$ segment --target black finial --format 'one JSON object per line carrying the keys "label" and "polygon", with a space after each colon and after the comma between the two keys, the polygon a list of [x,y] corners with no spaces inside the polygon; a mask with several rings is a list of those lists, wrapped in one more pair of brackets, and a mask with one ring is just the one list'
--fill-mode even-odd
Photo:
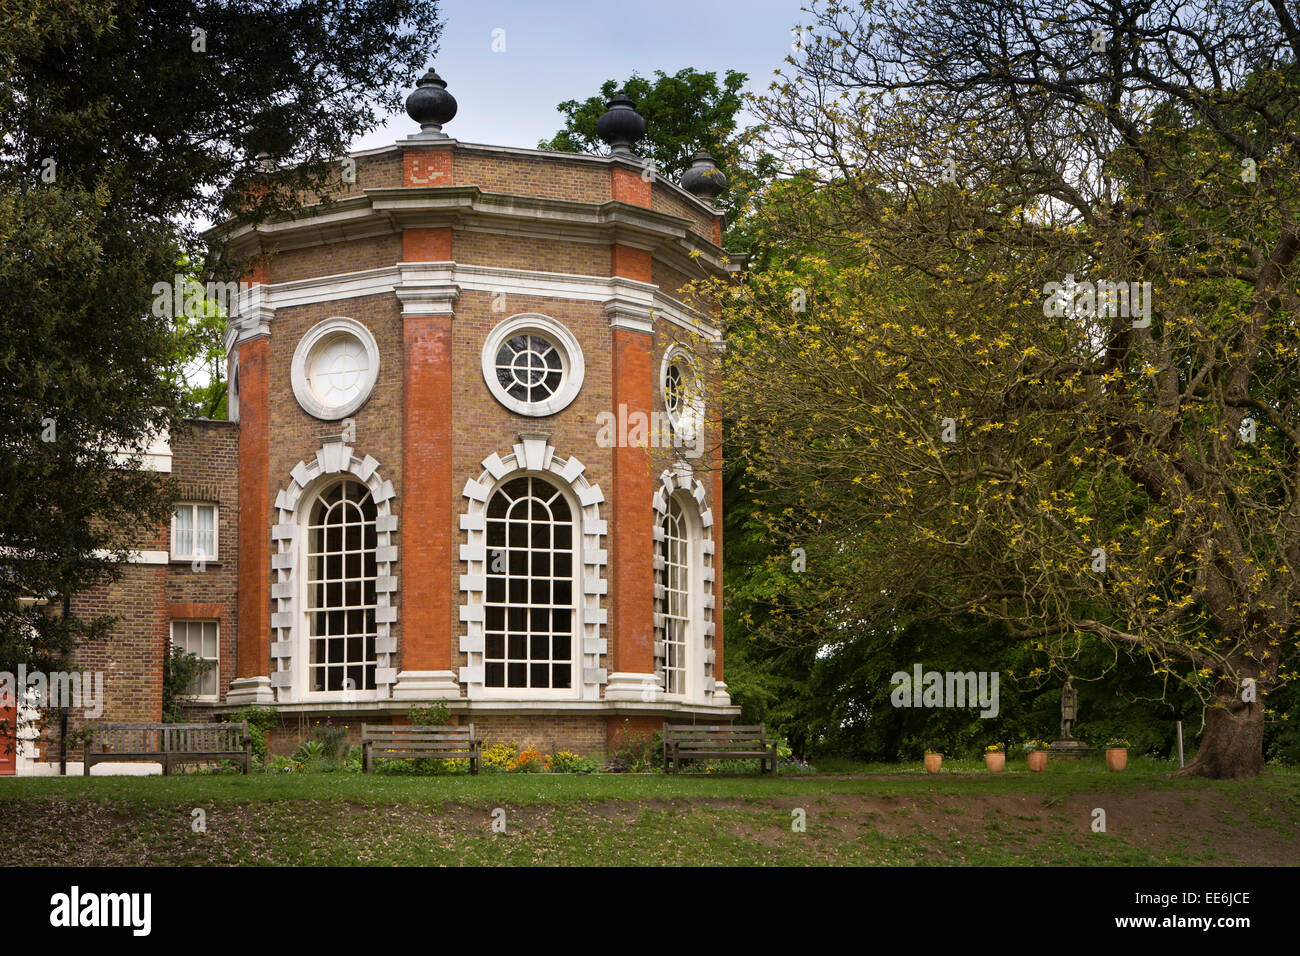
{"label": "black finial", "polygon": [[430,67],[428,71],[417,83],[417,87],[406,100],[406,109],[410,117],[421,124],[421,134],[433,137],[446,137],[442,130],[442,124],[449,122],[457,114],[457,103],[453,95],[446,91],[446,82]]}
{"label": "black finial", "polygon": [[635,110],[634,102],[621,90],[607,103],[607,111],[597,120],[597,135],[611,147],[613,153],[631,153],[633,145],[644,136],[646,131],[646,122]]}
{"label": "black finial", "polygon": [[711,200],[727,188],[727,179],[708,152],[701,150],[694,155],[691,167],[683,174],[680,183],[683,189],[706,200]]}

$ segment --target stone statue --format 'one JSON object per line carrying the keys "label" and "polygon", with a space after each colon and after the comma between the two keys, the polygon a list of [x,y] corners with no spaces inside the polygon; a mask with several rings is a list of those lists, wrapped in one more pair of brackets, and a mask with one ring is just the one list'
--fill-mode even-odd
{"label": "stone statue", "polygon": [[1077,718],[1078,698],[1077,692],[1073,687],[1070,679],[1068,676],[1061,694],[1061,740],[1072,740],[1071,729]]}

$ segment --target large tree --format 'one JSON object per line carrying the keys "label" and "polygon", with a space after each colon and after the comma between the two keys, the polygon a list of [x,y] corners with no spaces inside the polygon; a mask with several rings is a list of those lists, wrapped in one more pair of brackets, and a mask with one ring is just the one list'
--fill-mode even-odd
{"label": "large tree", "polygon": [[74,593],[116,575],[129,546],[166,518],[168,491],[150,474],[122,464],[187,411],[183,366],[194,342],[210,341],[211,321],[175,327],[172,316],[152,310],[157,282],[172,282],[186,253],[199,262],[198,225],[230,215],[259,219],[293,203],[299,189],[324,189],[339,179],[337,160],[354,136],[374,128],[420,72],[440,32],[434,0],[5,0],[0,40],[0,459],[0,670],[61,665],[74,643],[102,633],[108,622],[46,612]]}
{"label": "large tree", "polygon": [[[773,492],[772,527],[822,548],[842,576],[819,599],[824,611],[863,621],[969,615],[997,622],[1065,667],[1100,639],[1198,692],[1206,704],[1204,734],[1188,773],[1235,778],[1259,772],[1266,696],[1292,675],[1300,585],[1300,266],[1300,27],[1283,0],[1186,5],[1164,0],[932,0],[903,4],[819,4],[788,74],[755,106],[797,177],[782,186],[807,198],[770,205],[766,232],[805,254],[796,267],[757,274],[735,307],[729,398]],[[1121,282],[1123,295],[1088,288],[1101,280]]]}

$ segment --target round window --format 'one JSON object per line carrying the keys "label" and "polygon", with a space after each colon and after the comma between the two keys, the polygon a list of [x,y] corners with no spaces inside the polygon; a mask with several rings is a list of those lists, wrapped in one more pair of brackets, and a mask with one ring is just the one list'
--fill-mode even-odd
{"label": "round window", "polygon": [[505,341],[499,349],[496,358],[497,378],[502,387],[511,397],[524,402],[535,403],[546,401],[556,394],[563,379],[564,363],[560,353],[548,339],[536,332],[514,336]]}
{"label": "round window", "polygon": [[332,420],[344,418],[359,408],[369,397],[377,378],[379,361],[377,348],[373,336],[362,324],[351,319],[336,317],[324,321],[311,329],[300,342],[295,352],[291,373],[295,395],[304,409],[317,418]]}
{"label": "round window", "polygon": [[690,353],[679,347],[673,347],[665,355],[661,371],[662,393],[665,410],[673,427],[683,438],[690,440],[695,437],[703,422],[704,404],[694,358]]}
{"label": "round window", "polygon": [[536,417],[555,414],[570,404],[580,391],[584,374],[584,361],[576,337],[561,323],[541,314],[521,314],[505,320],[490,332],[483,348],[482,361],[484,379],[495,398],[508,408],[520,414]]}

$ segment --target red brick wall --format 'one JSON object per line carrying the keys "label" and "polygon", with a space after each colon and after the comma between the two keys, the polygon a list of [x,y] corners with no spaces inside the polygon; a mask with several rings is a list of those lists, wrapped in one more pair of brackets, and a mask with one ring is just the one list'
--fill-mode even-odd
{"label": "red brick wall", "polygon": [[[392,482],[396,497],[392,504],[393,513],[402,516],[406,500],[403,483],[403,384],[404,350],[402,321],[397,300],[391,293],[278,309],[269,346],[268,368],[271,392],[270,427],[269,484],[261,499],[269,508],[260,530],[261,552],[271,554],[270,525],[275,518],[274,501],[278,492],[292,484],[291,470],[301,461],[313,461],[325,438],[341,436],[342,422],[319,420],[303,410],[294,397],[291,379],[292,358],[299,341],[316,323],[333,316],[347,316],[363,324],[375,338],[380,357],[377,381],[367,402],[351,416],[357,424],[353,455],[363,459],[368,453],[379,462],[379,475]],[[269,562],[262,583],[262,603],[269,607]],[[401,642],[402,624],[401,615],[389,633]],[[394,542],[401,547],[403,527],[400,522]],[[402,575],[402,562],[398,560],[397,574]],[[270,660],[261,672],[267,675]]]}
{"label": "red brick wall", "polygon": [[453,184],[454,162],[452,149],[448,147],[427,147],[407,146],[403,151],[403,174],[402,185],[410,187],[439,187]]}
{"label": "red brick wall", "polygon": [[[169,633],[164,581],[168,569],[162,565],[127,564],[118,580],[79,593],[70,600],[71,612],[87,619],[108,615],[119,617],[107,638],[78,645],[73,655],[76,666],[87,673],[101,672],[104,680],[104,710],[98,720],[110,722],[153,722],[161,718],[162,669]],[[167,547],[162,533],[142,536],[139,547],[150,550],[163,550]],[[55,747],[46,751],[46,759],[57,759],[57,714],[53,725],[46,725],[45,736]],[[69,731],[74,731],[84,723],[81,710],[69,710]]]}
{"label": "red brick wall", "polygon": [[165,591],[169,619],[217,619],[219,623],[219,692],[223,699],[235,672],[238,631],[238,524],[239,426],[234,422],[195,420],[187,423],[187,428],[172,435],[173,469],[172,476],[182,500],[218,504],[217,561],[205,563],[197,573],[190,562],[173,563],[167,569]]}
{"label": "red brick wall", "polygon": [[388,266],[402,260],[402,238],[400,234],[394,234],[334,243],[309,248],[284,251],[272,251],[269,263],[271,283],[280,283],[316,277],[361,271]]}
{"label": "red brick wall", "polygon": [[450,227],[435,228],[407,229],[402,232],[402,259],[407,262],[444,262],[452,260],[452,231]]}
{"label": "red brick wall", "polygon": [[478,185],[484,192],[502,193],[594,203],[601,203],[611,199],[609,175],[604,165],[576,159],[567,159],[560,154],[537,157],[509,155],[459,148],[456,152],[455,181],[457,185]]}
{"label": "red brick wall", "polygon": [[583,275],[609,275],[609,256],[604,245],[590,243],[568,242],[551,239],[541,240],[522,237],[490,235],[457,230],[454,241],[457,262],[467,264],[475,264]]}
{"label": "red brick wall", "polygon": [[715,225],[717,218],[681,196],[669,187],[661,183],[656,183],[652,196],[651,209],[686,219],[690,222],[691,231],[708,240],[719,244],[715,236]]}
{"label": "red brick wall", "polygon": [[617,166],[612,166],[610,170],[611,178],[611,195],[613,200],[649,208],[652,204],[652,187],[653,177],[647,179],[637,172]]}

